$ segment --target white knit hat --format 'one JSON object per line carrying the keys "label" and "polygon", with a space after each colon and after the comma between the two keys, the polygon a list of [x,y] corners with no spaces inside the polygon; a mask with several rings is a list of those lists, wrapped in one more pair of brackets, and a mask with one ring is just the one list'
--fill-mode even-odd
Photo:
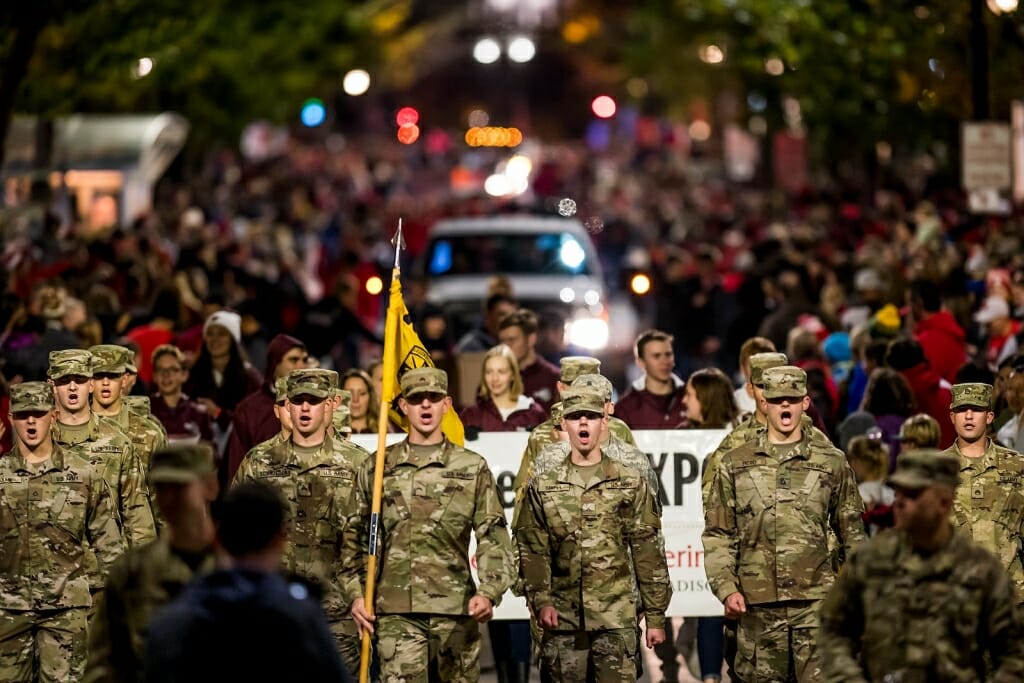
{"label": "white knit hat", "polygon": [[218,325],[227,329],[237,343],[241,343],[241,315],[232,311],[222,310],[214,313],[205,321],[203,328],[203,333],[204,337],[209,327],[213,325]]}

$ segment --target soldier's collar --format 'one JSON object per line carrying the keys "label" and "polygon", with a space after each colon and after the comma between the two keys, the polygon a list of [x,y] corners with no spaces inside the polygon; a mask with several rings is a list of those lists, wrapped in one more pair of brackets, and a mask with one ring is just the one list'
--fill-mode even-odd
{"label": "soldier's collar", "polygon": [[614,459],[609,457],[602,448],[602,459],[596,464],[600,465],[595,472],[595,476],[588,483],[583,480],[571,458],[571,454],[565,459],[559,479],[560,483],[568,483],[586,489],[604,481],[618,478],[620,472],[617,464]]}
{"label": "soldier's collar", "polygon": [[407,436],[394,451],[393,466],[409,464],[419,467],[431,464],[447,464],[451,444],[445,436],[440,443],[435,445],[427,457],[423,457],[415,453],[414,449]]}
{"label": "soldier's collar", "polygon": [[[12,457],[13,470],[23,472],[33,475],[40,474],[56,470],[60,470],[64,468],[64,453],[58,444],[55,439],[53,442],[53,450],[49,459],[35,465],[30,465],[22,454],[16,443],[8,457]],[[43,466],[37,471],[34,469]]]}

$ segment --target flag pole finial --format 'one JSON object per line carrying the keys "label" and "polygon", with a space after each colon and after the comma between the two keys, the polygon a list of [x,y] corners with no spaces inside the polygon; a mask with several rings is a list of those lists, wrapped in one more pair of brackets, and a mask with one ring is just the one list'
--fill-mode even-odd
{"label": "flag pole finial", "polygon": [[398,226],[395,234],[390,243],[395,247],[395,257],[394,268],[399,268],[400,252],[406,248],[405,241],[402,232],[402,218],[400,217],[398,221]]}

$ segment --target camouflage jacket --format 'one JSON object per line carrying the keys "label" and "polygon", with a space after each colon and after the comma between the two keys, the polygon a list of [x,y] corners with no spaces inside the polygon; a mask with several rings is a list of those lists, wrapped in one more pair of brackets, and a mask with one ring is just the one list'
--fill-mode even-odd
{"label": "camouflage jacket", "polygon": [[[525,486],[531,474],[534,461],[546,445],[559,442],[553,419],[549,419],[532,430],[529,437],[514,484],[516,491]],[[610,415],[604,444],[613,436],[635,447],[636,442],[628,425],[620,419]]]}
{"label": "camouflage jacket", "polygon": [[0,609],[21,611],[89,607],[92,602],[88,577],[85,570],[87,545],[93,549],[104,572],[123,551],[122,540],[115,518],[110,490],[105,481],[87,461],[55,445],[51,458],[39,464],[28,464],[16,448],[0,458]]}
{"label": "camouflage jacket", "polygon": [[558,611],[559,630],[597,630],[635,627],[639,613],[645,614],[649,628],[664,628],[665,614],[671,595],[660,517],[656,510],[657,495],[640,472],[604,456],[594,478],[586,484],[567,458],[560,467],[535,474],[528,485],[525,503],[515,529],[520,555],[520,569],[528,604],[536,615],[543,607],[553,607]]}
{"label": "camouflage jacket", "polygon": [[96,614],[90,623],[87,667],[83,683],[124,683],[141,681],[145,658],[147,632],[150,621],[158,610],[176,598],[195,575],[212,571],[215,566],[214,554],[210,552],[195,573],[172,549],[164,538],[160,538],[150,543],[130,550],[116,561],[111,568],[104,590],[98,599]]}
{"label": "camouflage jacket", "polygon": [[285,570],[318,583],[324,589],[324,609],[331,621],[347,618],[349,605],[341,585],[343,532],[352,512],[353,488],[359,468],[369,456],[365,450],[349,442],[327,437],[314,457],[305,460],[295,451],[292,440],[279,440],[276,445],[261,451],[259,445],[244,458],[234,478],[234,485],[249,480],[263,481],[277,489],[288,504],[291,528],[284,552],[283,565]]}
{"label": "camouflage jacket", "polygon": [[[478,454],[445,440],[430,449],[410,445],[407,439],[389,447],[385,453],[378,551],[380,571],[374,609],[379,614],[433,613],[447,615],[466,615],[470,599],[477,594],[487,597],[497,606],[512,582],[514,565],[506,520],[493,475],[485,460]],[[355,512],[345,535],[346,589],[350,600],[364,595],[372,487],[376,463],[371,457],[360,470],[354,496]],[[470,569],[469,546],[471,533],[475,534],[479,586],[475,586]]]}
{"label": "camouflage jacket", "polygon": [[[709,496],[718,464],[724,454],[739,447],[744,444],[757,439],[759,435],[766,432],[766,425],[757,421],[755,414],[750,414],[748,418],[736,426],[722,441],[715,451],[706,458],[702,475],[702,500],[706,510]],[[815,427],[812,419],[805,414],[801,420],[801,429],[810,430],[812,442],[829,447],[834,445],[828,437],[822,431]]]}
{"label": "camouflage jacket", "polygon": [[109,486],[115,501],[115,515],[121,528],[126,544],[131,547],[149,542],[156,539],[156,530],[149,493],[139,460],[127,437],[117,427],[93,413],[90,418],[90,429],[84,440],[72,442],[69,435],[63,432],[59,421],[53,421],[52,432],[54,441],[65,450],[87,460],[100,472]]}
{"label": "camouflage jacket", "polygon": [[906,536],[897,530],[885,530],[854,551],[821,607],[818,644],[826,679],[829,683],[899,681],[903,683],[975,683],[981,681],[1006,683],[1024,681],[1024,636],[1019,615],[1015,613],[1012,585],[995,557],[956,531],[944,548],[926,557],[914,552]]}
{"label": "camouflage jacket", "polygon": [[957,489],[954,506],[953,523],[961,532],[998,557],[1013,582],[1018,604],[1024,603],[1024,567],[1022,563],[1022,541],[1024,534],[1024,455],[998,445],[989,439],[985,454],[982,458],[970,458],[961,454],[956,441],[946,452],[960,456],[961,465],[960,484]]}
{"label": "camouflage jacket", "polygon": [[803,439],[788,452],[778,456],[780,449],[767,443],[767,432],[762,432],[757,439],[725,454],[719,463],[705,513],[705,528],[702,536],[705,552],[705,569],[714,594],[721,600],[739,590],[749,605],[822,598],[834,581],[836,569],[829,542],[830,528],[845,555],[866,536],[862,519],[863,505],[852,470],[841,450],[815,442],[805,430]]}
{"label": "camouflage jacket", "polygon": [[101,417],[114,425],[129,437],[140,463],[144,480],[148,475],[149,460],[154,451],[167,445],[167,434],[161,423],[150,415],[145,415],[132,411],[126,406],[122,406],[121,412],[114,416]]}

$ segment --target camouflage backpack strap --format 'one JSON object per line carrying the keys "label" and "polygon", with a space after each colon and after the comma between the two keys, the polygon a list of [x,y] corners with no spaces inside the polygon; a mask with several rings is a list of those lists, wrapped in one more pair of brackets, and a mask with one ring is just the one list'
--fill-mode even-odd
{"label": "camouflage backpack strap", "polygon": [[655,493],[660,490],[660,482],[646,454],[638,448],[612,435],[603,451],[604,454],[618,463],[640,474]]}
{"label": "camouflage backpack strap", "polygon": [[563,464],[568,456],[571,449],[569,443],[558,441],[544,446],[535,458],[533,466],[528,474],[527,485],[534,479],[543,474],[557,468]]}

